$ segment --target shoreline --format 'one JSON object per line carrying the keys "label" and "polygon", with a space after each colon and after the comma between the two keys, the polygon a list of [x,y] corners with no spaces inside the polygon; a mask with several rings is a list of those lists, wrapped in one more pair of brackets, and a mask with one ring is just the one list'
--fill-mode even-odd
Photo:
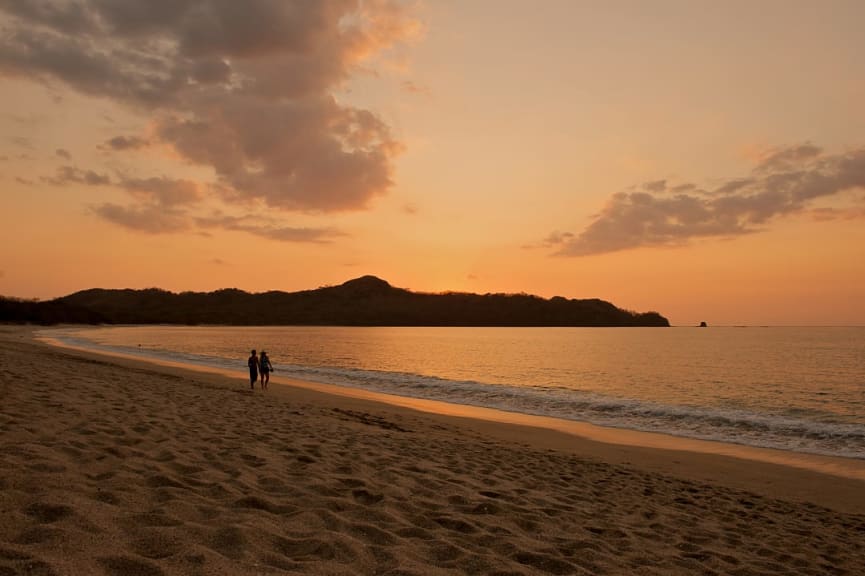
{"label": "shoreline", "polygon": [[246,379],[61,348],[34,341],[26,328],[0,327],[0,574],[89,574],[167,576],[218,574],[377,574],[396,576],[476,574],[644,574],[648,575],[865,573],[865,484],[861,481],[792,467],[713,454],[605,443],[547,428],[431,412],[297,385],[250,391]]}
{"label": "shoreline", "polygon": [[[442,401],[408,397],[325,383],[302,380],[281,376],[276,372],[271,375],[271,384],[305,389],[328,395],[359,399],[427,413],[501,424],[522,426],[559,432],[573,437],[606,445],[663,450],[673,453],[679,452],[730,457],[735,459],[777,465],[865,482],[865,460],[784,450],[718,441],[698,439],[655,432],[600,426],[591,423]],[[231,380],[241,380],[245,377],[244,370],[232,371],[211,367],[161,359],[157,357],[94,349],[64,343],[48,337],[33,338],[48,345],[93,355],[117,358],[149,365],[207,374],[216,374]],[[676,457],[670,456],[669,461],[676,462]]]}
{"label": "shoreline", "polygon": [[[855,512],[865,514],[865,497],[858,497],[859,490],[865,492],[865,461],[844,458],[792,452],[687,438],[657,433],[603,427],[586,423],[437,401],[396,396],[354,388],[282,377],[275,373],[271,377],[272,391],[282,399],[292,392],[305,391],[319,402],[337,404],[345,401],[360,402],[363,408],[409,410],[450,422],[457,421],[507,440],[529,441],[535,448],[561,450],[637,467],[649,471],[667,473],[699,481],[716,481],[730,487],[751,490],[765,490],[767,495],[807,499],[837,509],[845,509],[852,504]],[[245,390],[245,374],[215,368],[89,349],[60,343],[42,343],[94,358],[112,358],[126,365],[165,371],[170,374],[198,374],[220,379],[224,385],[236,385]],[[821,486],[823,477],[844,481],[827,493]],[[810,477],[807,482],[786,482],[792,470]]]}

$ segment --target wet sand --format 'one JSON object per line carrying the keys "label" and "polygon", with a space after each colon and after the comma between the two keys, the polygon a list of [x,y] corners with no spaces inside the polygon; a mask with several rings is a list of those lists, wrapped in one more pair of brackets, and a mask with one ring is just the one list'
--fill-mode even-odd
{"label": "wet sand", "polygon": [[34,342],[26,328],[0,328],[0,574],[103,574],[118,575],[207,574],[865,574],[865,481],[798,468],[716,454],[598,442],[553,429],[421,411],[362,398],[326,393],[314,386],[277,386],[252,392],[243,379],[55,348]]}

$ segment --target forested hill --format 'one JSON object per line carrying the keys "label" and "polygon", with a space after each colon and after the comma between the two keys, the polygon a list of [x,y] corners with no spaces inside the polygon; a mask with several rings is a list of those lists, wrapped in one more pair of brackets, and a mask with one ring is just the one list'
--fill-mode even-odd
{"label": "forested hill", "polygon": [[0,299],[0,321],[33,322],[47,324],[64,322],[126,324],[320,325],[403,326],[669,326],[668,320],[656,312],[637,313],[620,309],[608,302],[597,299],[576,300],[557,297],[550,299],[522,294],[419,293],[393,287],[385,281],[372,276],[364,276],[336,286],[290,293],[276,291],[254,294],[235,289],[225,289],[207,293],[184,292],[179,294],[157,289],[131,290],[89,289],[47,302],[34,302]]}

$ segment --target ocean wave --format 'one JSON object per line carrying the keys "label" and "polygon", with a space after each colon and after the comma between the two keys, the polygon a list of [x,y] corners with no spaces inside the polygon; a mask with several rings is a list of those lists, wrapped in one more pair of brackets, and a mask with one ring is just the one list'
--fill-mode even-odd
{"label": "ocean wave", "polygon": [[865,426],[840,422],[823,422],[779,414],[754,413],[749,411],[700,406],[669,405],[625,398],[618,398],[557,388],[496,385],[473,381],[457,381],[410,373],[386,372],[326,367],[290,366],[283,371],[296,378],[370,390],[383,393],[422,399],[427,399],[590,423],[602,426],[661,433],[698,439],[843,457],[865,459]]}

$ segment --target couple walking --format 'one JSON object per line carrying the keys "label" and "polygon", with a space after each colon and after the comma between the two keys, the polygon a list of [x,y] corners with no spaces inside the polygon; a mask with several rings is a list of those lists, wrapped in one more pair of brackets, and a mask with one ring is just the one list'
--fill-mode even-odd
{"label": "couple walking", "polygon": [[248,362],[250,381],[250,386],[252,390],[258,377],[260,372],[261,386],[262,390],[266,390],[268,386],[270,372],[274,370],[269,358],[266,352],[262,350],[260,356],[257,355],[256,350],[252,349]]}

